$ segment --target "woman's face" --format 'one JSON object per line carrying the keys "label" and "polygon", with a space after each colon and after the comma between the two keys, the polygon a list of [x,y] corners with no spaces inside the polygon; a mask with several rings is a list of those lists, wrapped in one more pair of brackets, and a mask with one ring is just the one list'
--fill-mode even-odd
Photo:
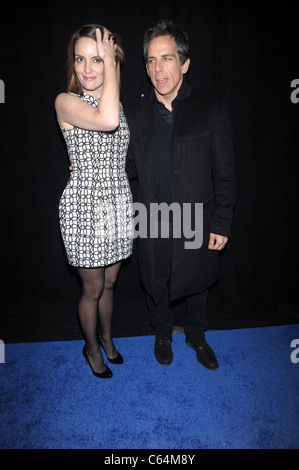
{"label": "woman's face", "polygon": [[87,37],[81,37],[76,41],[75,48],[75,58],[74,69],[77,77],[84,91],[90,95],[99,98],[101,94],[103,82],[104,65],[103,61],[99,58],[97,48],[96,41]]}

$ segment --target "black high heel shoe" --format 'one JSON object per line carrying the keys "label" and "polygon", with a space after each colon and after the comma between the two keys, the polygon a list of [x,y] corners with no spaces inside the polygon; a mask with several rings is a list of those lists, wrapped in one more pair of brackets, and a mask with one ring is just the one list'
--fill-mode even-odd
{"label": "black high heel shoe", "polygon": [[94,371],[91,365],[88,357],[86,343],[83,348],[82,353],[86,361],[86,364],[89,364],[90,368],[91,368],[92,372],[95,377],[105,379],[110,378],[114,375],[108,366],[105,367],[107,367],[105,371],[101,373]]}
{"label": "black high heel shoe", "polygon": [[123,364],[124,360],[121,354],[118,351],[118,355],[114,358],[111,359],[108,357],[102,342],[102,338],[100,336],[99,338],[99,343],[100,345],[103,349],[106,355],[109,362],[115,364]]}

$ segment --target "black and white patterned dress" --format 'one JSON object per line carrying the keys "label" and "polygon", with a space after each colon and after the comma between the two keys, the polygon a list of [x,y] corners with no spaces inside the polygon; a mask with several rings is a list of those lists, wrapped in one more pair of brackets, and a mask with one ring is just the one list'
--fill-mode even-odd
{"label": "black and white patterned dress", "polygon": [[[125,116],[120,109],[120,125],[116,131],[108,132],[90,131],[75,127],[69,130],[60,126],[65,140],[73,172],[62,195],[59,205],[59,216],[61,232],[69,262],[72,266],[89,268],[102,267],[117,262],[130,256],[132,252],[132,197],[125,169],[126,156],[129,140],[129,130]],[[99,100],[85,93],[79,98],[97,108]]]}

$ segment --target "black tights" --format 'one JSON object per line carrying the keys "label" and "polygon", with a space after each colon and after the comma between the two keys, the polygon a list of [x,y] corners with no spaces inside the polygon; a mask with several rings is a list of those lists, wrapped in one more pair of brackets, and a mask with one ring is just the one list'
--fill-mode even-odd
{"label": "black tights", "polygon": [[113,292],[121,264],[120,262],[108,267],[98,268],[77,268],[82,282],[82,294],[79,302],[78,313],[80,323],[86,343],[89,358],[93,368],[96,372],[104,372],[105,367],[98,340],[99,333],[103,341],[103,345],[109,358],[117,357],[117,352],[114,347],[111,334],[111,327],[113,308]]}

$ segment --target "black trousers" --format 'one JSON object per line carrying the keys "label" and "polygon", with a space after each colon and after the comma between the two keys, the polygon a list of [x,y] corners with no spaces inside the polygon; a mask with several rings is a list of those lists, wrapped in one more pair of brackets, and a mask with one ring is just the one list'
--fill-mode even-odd
{"label": "black trousers", "polygon": [[[173,317],[169,303],[169,292],[172,252],[172,238],[157,238],[155,241],[155,290],[156,296],[155,301],[149,296],[147,296],[151,324],[155,331],[156,335],[167,337],[171,336],[173,327]],[[207,326],[206,309],[206,304],[208,291],[206,289],[204,292],[186,297],[186,316],[184,319],[184,330],[187,336],[191,336],[199,340],[204,339]]]}

